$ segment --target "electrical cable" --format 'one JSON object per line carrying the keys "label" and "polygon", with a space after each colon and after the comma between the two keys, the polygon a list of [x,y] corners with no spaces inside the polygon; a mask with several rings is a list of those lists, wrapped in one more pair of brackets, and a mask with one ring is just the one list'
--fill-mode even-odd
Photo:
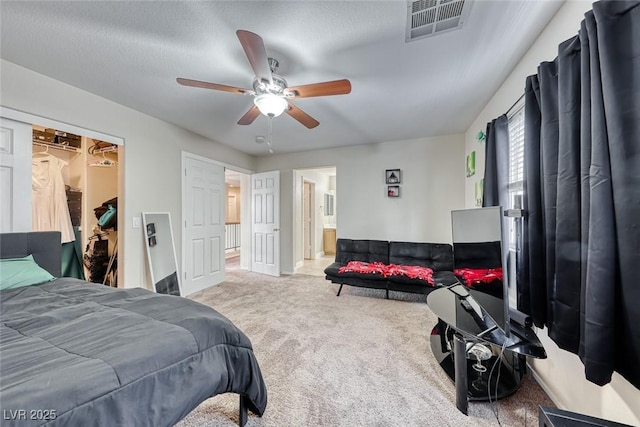
{"label": "electrical cable", "polygon": [[491,379],[496,365],[498,365],[497,377],[495,384],[495,398],[493,411],[499,426],[503,426],[502,425],[499,418],[499,407],[497,406],[498,396],[498,389],[501,370],[502,363],[501,363],[504,352],[506,346],[507,340],[505,340],[502,346],[499,354],[490,371],[488,379],[488,394],[489,404],[492,405],[491,392]]}

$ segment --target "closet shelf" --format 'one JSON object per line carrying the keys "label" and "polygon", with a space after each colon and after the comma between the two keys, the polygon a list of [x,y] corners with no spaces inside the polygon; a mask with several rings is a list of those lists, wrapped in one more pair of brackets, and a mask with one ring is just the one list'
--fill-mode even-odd
{"label": "closet shelf", "polygon": [[48,143],[37,141],[32,141],[33,145],[42,147],[47,148],[52,148],[64,151],[75,153],[81,153],[81,150],[78,148],[66,145],[57,144],[53,143]]}
{"label": "closet shelf", "polygon": [[92,151],[92,154],[99,154],[104,153],[117,152],[118,148],[118,146],[116,145],[112,145],[105,147],[101,148],[97,148]]}

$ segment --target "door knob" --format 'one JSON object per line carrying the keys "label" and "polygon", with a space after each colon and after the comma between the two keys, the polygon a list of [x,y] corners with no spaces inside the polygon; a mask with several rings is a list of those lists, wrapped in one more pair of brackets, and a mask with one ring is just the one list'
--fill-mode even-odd
{"label": "door knob", "polygon": [[279,231],[281,229],[277,228],[275,228],[273,229],[274,233],[275,231]]}

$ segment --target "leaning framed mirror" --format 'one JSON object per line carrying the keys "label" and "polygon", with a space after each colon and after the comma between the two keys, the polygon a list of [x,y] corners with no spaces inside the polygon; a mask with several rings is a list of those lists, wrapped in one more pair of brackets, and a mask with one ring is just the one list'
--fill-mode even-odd
{"label": "leaning framed mirror", "polygon": [[158,293],[181,296],[182,294],[176,254],[175,249],[170,213],[166,212],[143,212],[142,215],[144,238],[150,275],[154,290]]}

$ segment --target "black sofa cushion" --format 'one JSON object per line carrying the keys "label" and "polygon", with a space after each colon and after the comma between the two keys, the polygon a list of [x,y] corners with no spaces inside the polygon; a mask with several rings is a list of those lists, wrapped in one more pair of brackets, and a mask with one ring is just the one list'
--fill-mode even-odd
{"label": "black sofa cushion", "polygon": [[389,264],[389,244],[387,241],[371,240],[355,240],[338,238],[336,245],[336,262],[345,265],[350,261],[381,262],[385,264]]}
{"label": "black sofa cushion", "polygon": [[345,277],[341,275],[339,276],[327,276],[326,278],[334,283],[342,284],[351,286],[371,288],[378,289],[387,289],[388,282],[386,279],[380,280],[372,280],[365,278],[363,274],[359,277]]}
{"label": "black sofa cushion", "polygon": [[443,286],[447,286],[458,283],[459,281],[452,271],[436,271],[433,276],[436,287]]}
{"label": "black sofa cushion", "polygon": [[[424,267],[428,267],[434,271],[434,280],[438,283],[436,279],[436,273],[444,271],[449,272],[453,272],[453,252],[450,244],[444,243],[426,243],[404,242],[389,242],[389,263],[399,265],[418,265]],[[406,277],[398,276],[394,276],[391,280],[402,279],[399,283],[410,283],[405,280],[413,280]]]}
{"label": "black sofa cushion", "polygon": [[[447,271],[434,271],[433,276],[433,284],[431,284],[422,279],[412,278],[405,276],[388,276],[387,280],[391,283],[399,285],[403,285],[426,286],[430,287],[447,286],[459,282],[453,272]],[[397,288],[394,290],[398,290]]]}
{"label": "black sofa cushion", "polygon": [[501,241],[495,242],[467,243],[454,243],[454,250],[455,256],[454,263],[456,269],[460,268],[483,269],[497,268],[502,267]]}
{"label": "black sofa cushion", "polygon": [[338,276],[339,272],[339,270],[342,266],[347,265],[337,262],[335,262],[325,268],[324,273],[328,276]]}
{"label": "black sofa cushion", "polygon": [[356,279],[351,281],[354,286],[362,286],[369,281],[386,281],[386,279],[382,274],[370,273],[365,274],[356,272],[346,272],[340,273],[339,269],[345,266],[351,261],[359,261],[371,263],[375,262],[388,263],[389,254],[388,241],[370,240],[357,240],[338,238],[336,244],[336,255],[335,262],[326,268],[324,271],[327,276],[343,279]]}
{"label": "black sofa cushion", "polygon": [[341,273],[339,270],[347,265],[348,263],[343,264],[336,262],[324,269],[325,274],[329,276],[334,276],[342,278],[356,278],[365,280],[378,280],[385,281],[387,278],[380,273],[365,273],[359,272],[345,271]]}
{"label": "black sofa cushion", "polygon": [[389,243],[389,263],[399,265],[414,265],[428,267],[435,271],[453,271],[453,254],[451,245],[447,244],[431,243],[397,242],[393,241]]}

